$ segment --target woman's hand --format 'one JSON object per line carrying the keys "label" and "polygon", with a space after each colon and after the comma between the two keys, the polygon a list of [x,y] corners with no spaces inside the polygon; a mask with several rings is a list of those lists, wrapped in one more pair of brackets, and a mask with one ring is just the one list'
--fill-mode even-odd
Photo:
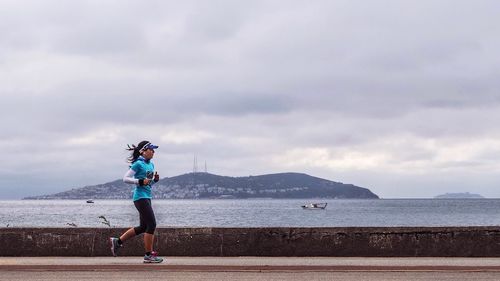
{"label": "woman's hand", "polygon": [[150,179],[146,178],[144,179],[139,179],[139,185],[142,186],[149,185],[151,181]]}

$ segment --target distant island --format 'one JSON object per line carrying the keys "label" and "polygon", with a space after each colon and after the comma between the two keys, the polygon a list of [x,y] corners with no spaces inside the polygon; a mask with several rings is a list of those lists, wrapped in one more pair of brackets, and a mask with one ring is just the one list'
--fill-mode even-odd
{"label": "distant island", "polygon": [[[300,173],[284,173],[242,177],[230,177],[198,172],[199,173],[190,173],[168,178],[163,178],[153,186],[153,195],[155,199],[231,199],[264,198],[282,199],[297,198],[320,198],[343,199],[378,199],[379,197],[368,189],[350,184],[336,182]],[[44,199],[128,199],[132,198],[133,185],[125,184],[121,179],[102,184],[77,188],[54,194],[28,197],[22,198],[35,200]]]}
{"label": "distant island", "polygon": [[434,198],[441,199],[473,199],[484,198],[484,197],[478,194],[474,194],[467,192],[463,193],[447,193],[440,195],[434,197]]}

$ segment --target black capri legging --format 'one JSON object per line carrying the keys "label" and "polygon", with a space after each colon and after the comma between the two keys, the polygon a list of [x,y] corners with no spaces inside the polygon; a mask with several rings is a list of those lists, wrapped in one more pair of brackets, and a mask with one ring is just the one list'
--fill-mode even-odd
{"label": "black capri legging", "polygon": [[139,212],[140,216],[140,226],[134,228],[135,234],[137,235],[141,234],[145,232],[149,234],[154,234],[156,227],[156,222],[150,199],[143,198],[133,202],[135,206]]}

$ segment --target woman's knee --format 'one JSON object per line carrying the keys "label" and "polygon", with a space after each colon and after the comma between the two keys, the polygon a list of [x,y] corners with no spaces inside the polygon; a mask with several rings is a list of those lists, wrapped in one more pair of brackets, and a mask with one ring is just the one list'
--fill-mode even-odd
{"label": "woman's knee", "polygon": [[156,227],[156,222],[152,221],[154,222],[148,223],[148,224],[146,228],[145,232],[149,234],[154,234]]}
{"label": "woman's knee", "polygon": [[142,226],[142,225],[138,227],[136,227],[134,228],[135,234],[138,235],[144,233],[146,230],[147,229],[146,226]]}

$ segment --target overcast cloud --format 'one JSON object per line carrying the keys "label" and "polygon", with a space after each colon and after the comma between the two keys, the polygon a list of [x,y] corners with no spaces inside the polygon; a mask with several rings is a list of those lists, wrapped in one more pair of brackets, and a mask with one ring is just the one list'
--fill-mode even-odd
{"label": "overcast cloud", "polygon": [[127,170],[125,145],[147,139],[161,146],[154,159],[161,177],[169,177],[193,171],[193,158],[196,154],[200,171],[206,162],[210,173],[231,176],[244,176],[283,172],[302,172],[332,180],[366,187],[382,197],[430,197],[447,192],[473,192],[488,197],[500,197],[500,109],[500,22],[498,1],[421,1],[109,1],[0,1],[0,146],[4,154],[0,167],[0,199],[50,193],[120,179]]}

